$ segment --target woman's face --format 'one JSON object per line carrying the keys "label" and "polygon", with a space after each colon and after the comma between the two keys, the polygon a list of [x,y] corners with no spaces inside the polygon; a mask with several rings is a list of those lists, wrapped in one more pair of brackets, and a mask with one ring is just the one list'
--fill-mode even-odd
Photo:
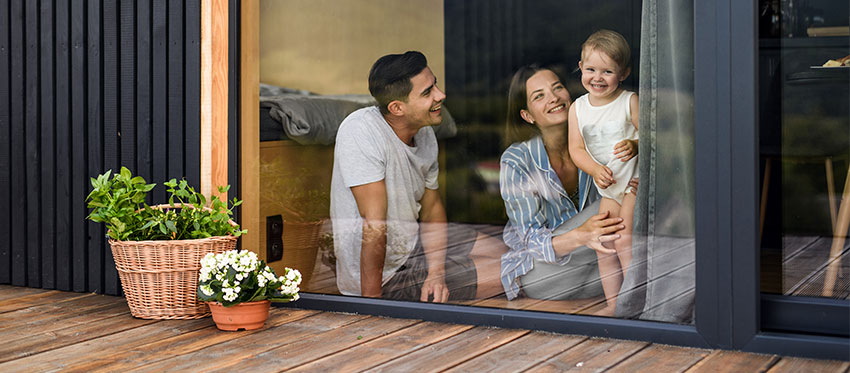
{"label": "woman's face", "polygon": [[571,100],[568,92],[556,74],[549,70],[540,70],[533,75],[527,80],[526,85],[527,110],[521,110],[521,116],[528,122],[541,128],[553,125],[562,125],[568,121],[568,111]]}

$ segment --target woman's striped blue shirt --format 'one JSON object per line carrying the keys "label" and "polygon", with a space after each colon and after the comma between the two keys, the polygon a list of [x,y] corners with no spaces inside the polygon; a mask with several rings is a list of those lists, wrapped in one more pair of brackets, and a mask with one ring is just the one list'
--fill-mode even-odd
{"label": "woman's striped blue shirt", "polygon": [[508,299],[514,299],[520,291],[518,278],[529,272],[533,267],[533,259],[549,263],[565,264],[571,259],[569,255],[560,258],[556,256],[552,246],[552,231],[578,212],[583,207],[598,198],[590,176],[579,170],[579,197],[580,205],[578,209],[569,198],[555,171],[551,167],[543,142],[539,135],[527,141],[513,144],[502,154],[500,162],[500,188],[509,220],[504,231],[503,238],[510,250],[501,257],[501,280]]}

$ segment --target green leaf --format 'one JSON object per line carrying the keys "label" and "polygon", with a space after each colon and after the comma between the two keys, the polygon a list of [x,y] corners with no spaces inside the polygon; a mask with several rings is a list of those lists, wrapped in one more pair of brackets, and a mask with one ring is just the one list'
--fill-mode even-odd
{"label": "green leaf", "polygon": [[169,220],[165,222],[166,227],[172,232],[176,233],[177,231],[177,227],[175,223],[173,221]]}

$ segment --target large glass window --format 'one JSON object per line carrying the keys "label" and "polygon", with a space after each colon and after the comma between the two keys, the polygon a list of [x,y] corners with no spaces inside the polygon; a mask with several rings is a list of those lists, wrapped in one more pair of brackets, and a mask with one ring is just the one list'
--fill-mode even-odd
{"label": "large glass window", "polygon": [[850,44],[848,40],[850,13],[847,2],[821,1],[761,0],[760,4],[759,97],[761,172],[761,212],[762,290],[767,293],[784,295],[844,299],[850,298],[850,242],[846,240],[850,218],[850,82]]}
{"label": "large glass window", "polygon": [[[270,265],[297,267],[304,275],[303,291],[318,293],[379,296],[401,300],[441,299],[444,283],[449,302],[466,305],[645,319],[682,323],[692,323],[694,294],[693,8],[657,6],[656,1],[473,1],[266,1],[260,1],[260,125],[261,249]],[[427,70],[417,67],[403,96],[391,97],[382,112],[369,92],[369,70],[381,56],[414,50],[427,57]],[[360,124],[339,124],[353,112],[364,118]],[[363,273],[377,273],[377,292]],[[381,262],[362,247],[380,248]],[[375,197],[386,204],[373,216]],[[415,137],[405,137],[405,128],[416,128]],[[600,38],[581,49],[592,34]],[[615,33],[593,34],[604,29]]]}

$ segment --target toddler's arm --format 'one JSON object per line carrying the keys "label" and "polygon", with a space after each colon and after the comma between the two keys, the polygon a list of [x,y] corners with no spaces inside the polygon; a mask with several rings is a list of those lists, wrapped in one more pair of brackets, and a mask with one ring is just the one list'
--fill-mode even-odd
{"label": "toddler's arm", "polygon": [[[626,162],[638,155],[639,140],[633,140],[627,139],[619,142],[614,146],[614,155],[623,162]],[[639,101],[638,96],[635,92],[630,98],[630,115],[631,121],[635,128],[639,130]]]}
{"label": "toddler's arm", "polygon": [[576,112],[576,105],[574,102],[570,108],[568,121],[569,129],[568,135],[570,155],[577,167],[594,178],[594,180],[599,187],[604,189],[611,185],[615,182],[612,171],[607,167],[599,164],[587,153],[584,142],[578,127],[578,122]]}

